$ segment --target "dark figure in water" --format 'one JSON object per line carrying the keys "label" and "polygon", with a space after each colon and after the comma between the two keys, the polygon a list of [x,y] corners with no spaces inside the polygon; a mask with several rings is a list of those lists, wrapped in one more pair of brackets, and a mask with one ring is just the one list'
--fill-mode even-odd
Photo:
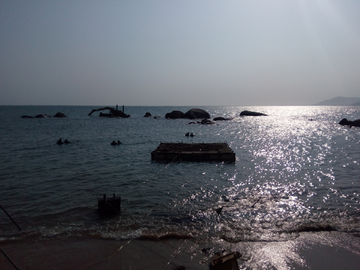
{"label": "dark figure in water", "polygon": [[219,214],[220,215],[223,208],[224,207],[221,207],[214,210],[218,213],[216,214]]}
{"label": "dark figure in water", "polygon": [[112,141],[111,145],[120,145],[121,143],[118,139],[117,143],[116,141]]}
{"label": "dark figure in water", "polygon": [[66,138],[64,142],[66,144],[70,143]]}
{"label": "dark figure in water", "polygon": [[195,135],[192,133],[189,135],[192,137]]}
{"label": "dark figure in water", "polygon": [[62,139],[60,138],[57,142],[58,145],[62,145],[63,143]]}
{"label": "dark figure in water", "polygon": [[189,132],[184,135],[188,137],[189,136]]}

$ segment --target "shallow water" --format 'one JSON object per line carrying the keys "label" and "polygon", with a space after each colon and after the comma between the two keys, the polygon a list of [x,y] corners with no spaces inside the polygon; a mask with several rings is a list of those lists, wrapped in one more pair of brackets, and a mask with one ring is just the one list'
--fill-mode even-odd
{"label": "shallow water", "polygon": [[[343,118],[351,120],[360,118],[360,107],[201,107],[210,113],[212,118],[217,116],[234,117],[231,121],[218,122],[214,125],[189,124],[189,119],[167,120],[163,115],[173,110],[187,111],[191,107],[125,107],[125,113],[132,115],[126,119],[110,119],[97,117],[97,113],[87,116],[94,107],[18,106],[0,106],[0,137],[2,158],[0,162],[0,203],[24,230],[20,233],[4,213],[0,213],[0,239],[72,235],[124,239],[148,236],[160,236],[171,233],[180,236],[192,236],[199,240],[224,239],[231,244],[241,241],[282,241],[296,238],[301,231],[337,230],[359,235],[359,196],[360,184],[357,177],[359,171],[360,129],[341,126],[337,123]],[[151,162],[151,153],[161,142],[227,142],[236,154],[236,163]],[[116,193],[122,197],[122,215],[106,219],[100,218],[97,212],[97,198],[105,194]],[[22,119],[21,115],[54,114],[59,111],[66,114],[68,118]],[[267,117],[239,117],[239,113],[245,109],[267,113]],[[60,146],[55,143],[59,138],[68,139],[72,143]],[[163,117],[159,119],[142,117],[146,112]],[[123,143],[117,147],[109,145],[114,140],[119,140]],[[192,138],[183,136],[189,131],[196,135]]]}

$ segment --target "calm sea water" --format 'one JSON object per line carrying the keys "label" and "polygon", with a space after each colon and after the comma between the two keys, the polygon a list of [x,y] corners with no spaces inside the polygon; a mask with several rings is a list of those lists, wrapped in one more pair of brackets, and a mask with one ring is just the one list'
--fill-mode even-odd
{"label": "calm sea water", "polygon": [[[201,107],[210,113],[212,118],[217,116],[234,117],[231,121],[218,122],[214,125],[189,125],[190,120],[166,120],[163,115],[174,110],[186,111],[192,107],[125,107],[125,113],[132,115],[126,119],[110,119],[98,117],[98,113],[88,116],[91,110],[99,107],[13,106],[0,106],[0,143],[1,147],[0,174],[0,203],[8,212],[23,230],[19,231],[5,214],[0,210],[0,239],[20,239],[29,237],[76,236],[124,239],[152,236],[159,237],[168,233],[194,237],[199,240],[224,239],[229,242],[248,241],[280,241],[294,238],[301,231],[336,230],[360,235],[359,173],[360,169],[360,129],[341,126],[337,123],[343,118],[354,120],[360,118],[360,107]],[[236,154],[236,163],[151,162],[151,153],[161,142],[227,142]],[[122,196],[122,215],[106,219],[100,218],[97,209],[97,198],[105,194]],[[53,114],[58,112],[66,114],[68,118],[22,119],[21,115]],[[268,117],[239,117],[239,113],[246,109],[266,113]],[[60,146],[55,143],[59,138],[67,139],[72,143]],[[146,112],[163,117],[158,119],[143,117]],[[114,140],[119,140],[123,143],[117,147],[109,145]],[[189,131],[196,135],[192,138],[183,136]],[[215,210],[222,207],[220,214]]]}

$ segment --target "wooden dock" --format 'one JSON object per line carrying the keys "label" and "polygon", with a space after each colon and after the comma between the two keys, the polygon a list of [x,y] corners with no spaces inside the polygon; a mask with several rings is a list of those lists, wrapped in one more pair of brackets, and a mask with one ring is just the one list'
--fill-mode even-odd
{"label": "wooden dock", "polygon": [[235,154],[232,150],[227,143],[190,143],[192,144],[184,143],[160,143],[156,150],[151,153],[152,160],[161,161],[198,161],[196,162],[205,161],[216,161],[235,162]]}

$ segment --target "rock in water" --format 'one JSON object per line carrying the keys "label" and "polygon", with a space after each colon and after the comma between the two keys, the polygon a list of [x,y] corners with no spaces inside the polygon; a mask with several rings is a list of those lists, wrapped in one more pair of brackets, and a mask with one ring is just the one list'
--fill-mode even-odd
{"label": "rock in water", "polygon": [[172,111],[171,113],[167,113],[165,116],[165,118],[169,119],[173,119],[184,118],[184,113],[180,111]]}
{"label": "rock in water", "polygon": [[191,109],[184,114],[184,117],[190,119],[199,119],[210,118],[210,114],[204,110],[202,109],[196,108],[192,108],[194,109]]}
{"label": "rock in water", "polygon": [[354,120],[355,121],[350,121],[345,118],[343,119],[339,122],[340,125],[344,125],[353,126],[360,127],[360,119]]}
{"label": "rock in water", "polygon": [[53,116],[56,117],[60,117],[58,118],[67,117],[66,115],[60,112],[58,112]]}
{"label": "rock in water", "polygon": [[267,116],[267,114],[256,112],[250,111],[244,110],[246,111],[242,111],[240,114],[240,116]]}

